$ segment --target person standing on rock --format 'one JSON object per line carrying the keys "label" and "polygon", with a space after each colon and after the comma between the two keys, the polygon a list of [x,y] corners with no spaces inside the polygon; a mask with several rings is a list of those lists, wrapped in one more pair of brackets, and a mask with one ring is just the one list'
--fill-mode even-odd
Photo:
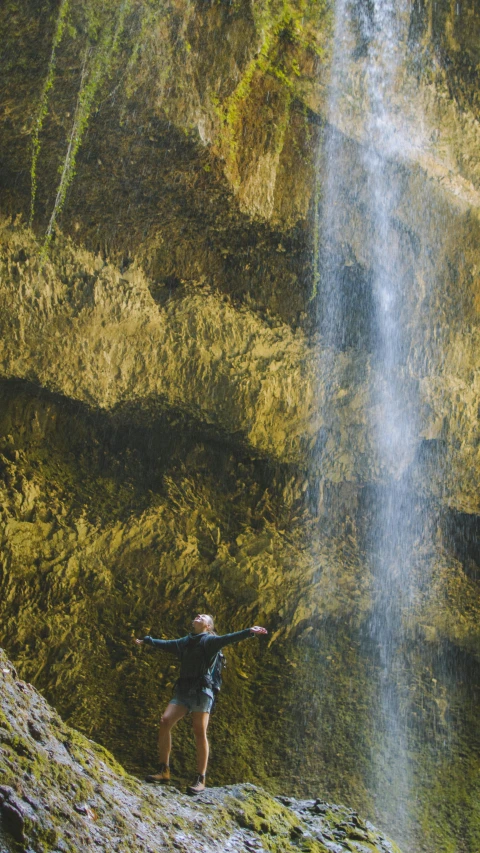
{"label": "person standing on rock", "polygon": [[153,639],[150,635],[133,641],[139,645],[147,645],[174,654],[180,661],[180,675],[175,687],[173,696],[160,720],[158,743],[160,767],[158,773],[146,777],[147,782],[165,783],[170,781],[169,759],[171,748],[171,731],[175,724],[187,714],[191,713],[196,746],[198,776],[193,784],[186,789],[189,794],[198,794],[205,790],[205,779],[209,753],[207,734],[210,713],[214,699],[211,674],[215,665],[216,658],[222,648],[255,635],[267,634],[267,629],[258,626],[219,636],[215,634],[213,618],[209,615],[199,613],[192,622],[192,632],[184,637],[172,640]]}

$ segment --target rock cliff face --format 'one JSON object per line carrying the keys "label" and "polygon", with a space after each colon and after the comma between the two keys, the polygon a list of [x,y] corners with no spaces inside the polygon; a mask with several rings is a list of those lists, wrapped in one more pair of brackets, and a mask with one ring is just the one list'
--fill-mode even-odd
{"label": "rock cliff face", "polygon": [[15,669],[0,649],[1,706],[0,711],[0,765],[2,776],[0,788],[0,842],[5,853],[26,849],[42,853],[52,850],[68,852],[102,850],[142,853],[164,850],[246,853],[255,849],[291,853],[300,850],[322,853],[367,849],[373,853],[399,853],[398,848],[353,810],[317,799],[298,801],[285,796],[276,799],[252,784],[209,789],[193,801],[175,789],[155,789],[127,774],[105,749],[67,726],[31,685],[17,679]]}
{"label": "rock cliff face", "polygon": [[[216,747],[211,776],[215,783],[256,782],[298,794],[351,802],[410,844],[420,825],[424,849],[476,853],[480,845],[477,786],[479,630],[479,275],[480,201],[478,66],[480,16],[475,3],[426,2],[408,5],[408,41],[392,100],[408,146],[387,154],[389,175],[399,188],[393,217],[406,288],[400,314],[406,361],[398,380],[406,406],[419,405],[408,457],[390,468],[378,456],[370,424],[385,376],[373,357],[371,222],[365,164],[366,61],[371,3],[352,4],[358,21],[345,48],[350,58],[339,107],[333,112],[327,98],[333,34],[333,8],[324,2],[96,0],[10,0],[2,5],[0,268],[0,490],[1,494],[0,637],[22,674],[44,690],[68,721],[108,746],[131,771],[145,771],[154,759],[156,720],[176,678],[168,660],[134,650],[130,637],[139,633],[179,636],[198,607],[215,613],[220,631],[266,621],[271,640],[231,651],[219,715],[211,721]],[[416,793],[414,830],[388,808],[399,785],[383,747],[378,691],[382,676],[379,652],[369,637],[373,570],[367,555],[373,515],[391,481],[406,480],[415,514],[424,523],[415,533],[416,599],[407,617],[400,701],[414,708],[409,734]],[[332,343],[321,332],[329,297],[319,260],[328,166],[325,143],[328,133],[336,142],[339,198],[330,235],[341,265],[342,332]],[[177,767],[185,774],[193,759],[188,744],[177,750]],[[372,788],[372,753],[385,797],[380,807]]]}

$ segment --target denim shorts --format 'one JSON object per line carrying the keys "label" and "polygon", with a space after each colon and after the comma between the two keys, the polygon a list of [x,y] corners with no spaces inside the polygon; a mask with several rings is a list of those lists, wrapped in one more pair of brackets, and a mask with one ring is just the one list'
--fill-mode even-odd
{"label": "denim shorts", "polygon": [[186,707],[190,713],[197,712],[210,713],[213,703],[213,697],[208,690],[207,693],[205,689],[200,692],[196,691],[183,690],[177,687],[170,702],[171,704],[182,705]]}

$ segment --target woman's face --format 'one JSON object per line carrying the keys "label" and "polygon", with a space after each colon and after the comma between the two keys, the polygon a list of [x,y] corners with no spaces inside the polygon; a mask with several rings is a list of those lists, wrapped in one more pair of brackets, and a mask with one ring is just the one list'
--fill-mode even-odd
{"label": "woman's face", "polygon": [[194,619],[192,623],[193,632],[197,634],[210,630],[212,626],[211,619],[208,615],[204,614],[198,614]]}

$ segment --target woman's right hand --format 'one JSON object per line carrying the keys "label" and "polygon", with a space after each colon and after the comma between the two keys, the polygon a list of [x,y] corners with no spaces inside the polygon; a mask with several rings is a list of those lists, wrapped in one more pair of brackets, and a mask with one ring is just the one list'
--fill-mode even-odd
{"label": "woman's right hand", "polygon": [[138,645],[142,645],[144,642],[144,640],[143,639],[133,638],[133,642]]}
{"label": "woman's right hand", "polygon": [[269,632],[264,627],[258,626],[253,626],[250,630],[255,634],[266,634]]}

